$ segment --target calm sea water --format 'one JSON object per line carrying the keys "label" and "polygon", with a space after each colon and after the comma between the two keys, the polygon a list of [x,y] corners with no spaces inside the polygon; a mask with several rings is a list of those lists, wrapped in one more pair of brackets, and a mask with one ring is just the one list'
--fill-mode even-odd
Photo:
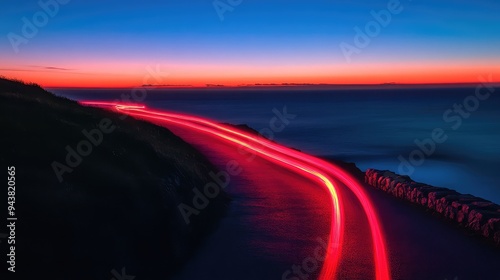
{"label": "calm sea water", "polygon": [[[453,188],[462,193],[470,193],[500,203],[500,96],[500,87],[483,101],[475,97],[475,87],[460,88],[370,89],[317,90],[295,89],[208,89],[204,90],[182,89],[148,89],[144,103],[150,107],[192,114],[234,124],[246,124],[258,130],[266,129],[267,134],[282,123],[270,124],[271,120],[285,110],[294,116],[282,130],[273,132],[274,140],[318,156],[332,156],[356,163],[363,171],[367,168],[387,169],[400,173],[406,173],[416,180],[438,186]],[[53,93],[77,100],[115,100],[122,94],[131,94],[131,89],[51,89]],[[432,134],[437,129],[443,134],[440,138],[442,143],[431,142]],[[455,108],[455,104],[464,107],[462,112]],[[415,142],[426,143],[421,149]]]}

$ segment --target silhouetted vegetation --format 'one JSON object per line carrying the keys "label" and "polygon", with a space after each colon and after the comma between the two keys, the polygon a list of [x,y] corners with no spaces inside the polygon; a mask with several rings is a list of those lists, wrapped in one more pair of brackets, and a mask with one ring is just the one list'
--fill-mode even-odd
{"label": "silhouetted vegetation", "polygon": [[[113,268],[120,273],[124,266],[128,275],[137,275],[136,279],[165,279],[172,275],[192,254],[203,238],[225,212],[229,199],[224,193],[211,200],[209,206],[197,215],[191,216],[191,223],[187,225],[177,207],[181,203],[192,204],[193,188],[201,188],[210,181],[209,172],[217,170],[200,153],[168,130],[130,117],[122,120],[119,114],[97,108],[85,107],[71,100],[55,96],[36,85],[0,78],[0,126],[2,130],[0,162],[3,169],[9,166],[16,166],[16,215],[19,219],[16,230],[17,266],[24,279],[113,279]],[[71,173],[65,173],[60,183],[52,167],[54,160],[64,164],[67,153],[66,145],[75,148],[80,141],[86,139],[81,130],[94,130],[103,118],[111,119],[116,128],[113,132],[104,135],[102,143],[94,148]]]}

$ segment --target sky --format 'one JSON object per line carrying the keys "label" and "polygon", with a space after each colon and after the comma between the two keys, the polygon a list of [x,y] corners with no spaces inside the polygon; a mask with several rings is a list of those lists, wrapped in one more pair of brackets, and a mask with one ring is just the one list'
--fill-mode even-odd
{"label": "sky", "polygon": [[192,0],[186,1],[174,0],[153,1],[109,0],[103,1],[85,0],[3,1],[0,5],[0,75],[37,83],[47,87],[126,87],[147,84],[202,86],[206,84],[219,84],[228,85],[284,83],[361,84],[396,83],[454,83],[477,82],[479,76],[491,75],[494,82],[500,82],[500,0],[301,0]]}

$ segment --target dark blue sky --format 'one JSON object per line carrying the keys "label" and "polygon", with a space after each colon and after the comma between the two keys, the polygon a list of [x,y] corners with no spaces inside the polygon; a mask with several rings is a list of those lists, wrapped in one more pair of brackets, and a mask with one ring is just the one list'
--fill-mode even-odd
{"label": "dark blue sky", "polygon": [[[116,83],[132,78],[138,79],[145,66],[159,64],[166,68],[174,81],[194,83],[215,82],[226,83],[283,81],[300,82],[351,82],[355,81],[376,82],[390,81],[395,68],[400,73],[408,73],[398,78],[403,82],[416,75],[424,82],[432,76],[421,74],[426,69],[433,73],[441,72],[445,64],[451,70],[461,68],[457,81],[472,80],[475,72],[498,72],[500,43],[500,1],[402,0],[399,5],[400,12],[391,16],[391,20],[379,29],[366,46],[355,45],[356,26],[362,30],[373,20],[372,11],[386,10],[390,1],[345,0],[337,1],[281,1],[245,0],[224,13],[222,21],[212,1],[201,0],[179,1],[115,1],[82,1],[72,0],[59,6],[59,11],[37,30],[35,37],[29,38],[23,35],[23,16],[33,23],[33,15],[43,10],[36,1],[2,2],[2,16],[0,52],[4,74],[32,78],[24,72],[42,71],[30,66],[68,68],[64,74],[76,83],[80,81],[86,83],[82,73],[88,76],[105,74]],[[38,74],[52,81],[49,68]],[[217,3],[231,3],[224,0]]]}

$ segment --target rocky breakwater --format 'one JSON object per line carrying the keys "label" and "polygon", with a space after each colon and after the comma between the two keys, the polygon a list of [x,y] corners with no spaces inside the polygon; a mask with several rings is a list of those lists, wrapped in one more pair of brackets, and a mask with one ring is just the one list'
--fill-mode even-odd
{"label": "rocky breakwater", "polygon": [[372,169],[368,169],[365,173],[365,182],[374,187],[399,198],[424,207],[464,227],[493,242],[496,246],[500,247],[500,205],[469,194],[462,194],[450,189],[431,186],[413,181],[410,177],[399,175],[389,171],[384,171]]}

